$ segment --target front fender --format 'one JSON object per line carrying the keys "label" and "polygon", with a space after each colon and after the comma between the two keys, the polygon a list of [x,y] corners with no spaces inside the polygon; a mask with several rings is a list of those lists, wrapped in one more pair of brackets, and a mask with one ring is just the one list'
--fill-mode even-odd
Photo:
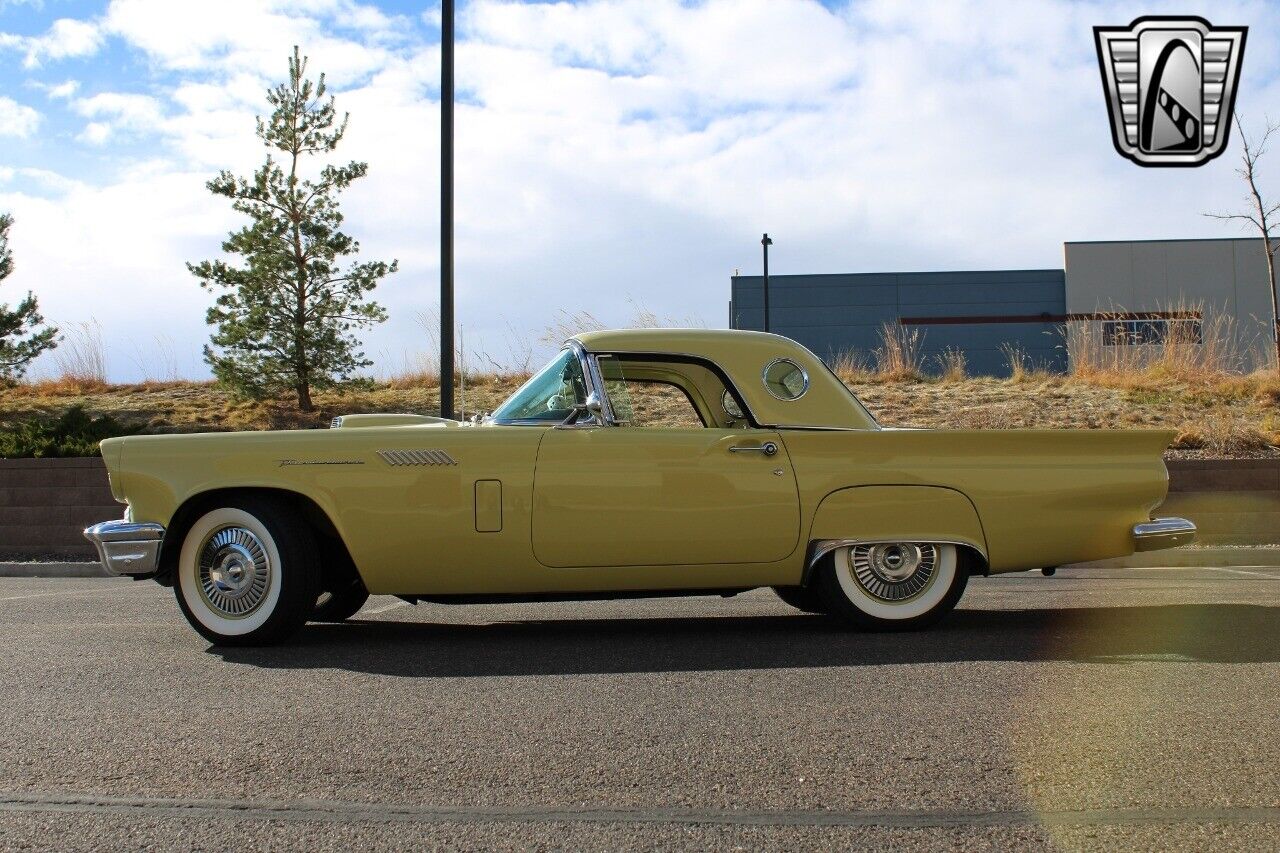
{"label": "front fender", "polygon": [[810,550],[806,563],[806,575],[813,562],[824,553],[824,544],[845,540],[884,541],[950,542],[971,548],[986,561],[988,551],[986,539],[977,510],[967,496],[956,490],[944,487],[905,485],[877,485],[846,488],[829,493],[820,503],[815,513],[809,536]]}

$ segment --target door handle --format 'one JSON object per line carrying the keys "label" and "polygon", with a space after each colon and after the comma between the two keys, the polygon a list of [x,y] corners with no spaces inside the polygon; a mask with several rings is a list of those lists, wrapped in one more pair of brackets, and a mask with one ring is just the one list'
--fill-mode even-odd
{"label": "door handle", "polygon": [[729,447],[729,451],[734,453],[751,452],[759,452],[771,457],[775,455],[778,451],[777,443],[769,441],[760,445],[750,446],[743,446],[737,445]]}

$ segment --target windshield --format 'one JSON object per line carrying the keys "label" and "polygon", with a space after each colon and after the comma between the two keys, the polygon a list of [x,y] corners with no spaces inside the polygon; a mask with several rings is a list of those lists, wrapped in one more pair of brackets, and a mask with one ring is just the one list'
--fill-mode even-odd
{"label": "windshield", "polygon": [[586,384],[577,354],[572,349],[565,349],[553,361],[536,374],[493,413],[492,420],[498,422],[527,421],[565,421],[573,411],[575,405],[582,405],[586,399]]}

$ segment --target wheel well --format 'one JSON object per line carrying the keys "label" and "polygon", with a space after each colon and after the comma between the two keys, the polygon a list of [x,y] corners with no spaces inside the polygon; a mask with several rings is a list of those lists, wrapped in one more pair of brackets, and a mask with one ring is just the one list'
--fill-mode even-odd
{"label": "wheel well", "polygon": [[[977,575],[986,576],[990,574],[989,562],[986,556],[976,547],[961,542],[953,542],[957,549],[957,556],[963,566],[967,567],[970,576]],[[814,571],[821,564],[833,558],[834,550],[828,552],[815,559],[813,555],[823,540],[815,540],[810,542],[806,555],[806,563],[800,586],[806,587],[810,585]],[[932,540],[925,538],[918,540],[903,540],[908,541],[928,542]]]}
{"label": "wheel well", "polygon": [[210,490],[191,496],[175,511],[165,532],[155,579],[163,585],[171,586],[184,538],[196,521],[209,510],[233,503],[239,498],[250,496],[263,497],[287,507],[310,528],[320,545],[321,569],[326,578],[359,578],[358,571],[345,544],[328,515],[310,498],[302,494],[284,489],[254,487]]}

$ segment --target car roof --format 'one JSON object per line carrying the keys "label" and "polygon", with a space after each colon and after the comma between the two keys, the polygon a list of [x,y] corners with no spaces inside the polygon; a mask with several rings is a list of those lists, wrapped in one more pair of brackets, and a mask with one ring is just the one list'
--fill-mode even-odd
{"label": "car roof", "polygon": [[[877,424],[863,406],[817,356],[794,340],[775,334],[754,331],[717,329],[656,328],[591,331],[572,336],[590,353],[686,355],[710,361],[722,369],[731,379],[760,425],[857,429],[876,429]],[[809,377],[809,390],[797,400],[783,401],[766,392],[762,377],[765,366],[777,358],[787,358],[800,365]]]}

